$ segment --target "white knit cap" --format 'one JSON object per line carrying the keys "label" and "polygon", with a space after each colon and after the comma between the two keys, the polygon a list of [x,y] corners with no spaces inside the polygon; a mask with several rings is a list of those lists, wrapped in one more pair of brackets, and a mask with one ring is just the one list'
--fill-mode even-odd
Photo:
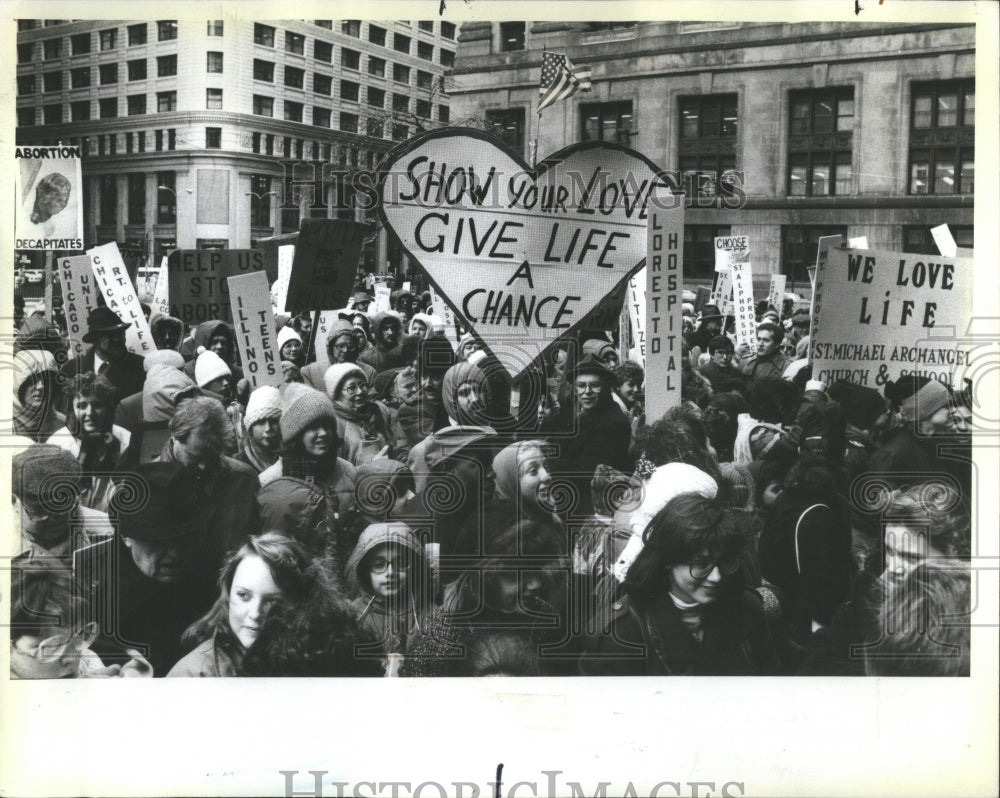
{"label": "white knit cap", "polygon": [[198,387],[203,387],[220,377],[229,377],[232,373],[229,367],[215,352],[200,347],[201,351],[197,358],[195,368],[195,381]]}
{"label": "white knit cap", "polygon": [[296,340],[302,343],[302,339],[298,332],[289,325],[285,325],[277,332],[277,345],[279,352],[285,343],[286,343],[290,340]]}
{"label": "white knit cap", "polygon": [[324,384],[327,396],[333,400],[341,384],[350,376],[356,374],[366,379],[365,373],[360,367],[353,363],[338,363],[330,366],[324,374]]}
{"label": "white knit cap", "polygon": [[717,495],[718,487],[713,478],[696,467],[683,463],[674,462],[658,467],[643,485],[643,502],[629,519],[632,535],[612,569],[618,582],[623,582],[629,569],[644,546],[642,538],[644,531],[654,516],[675,497],[682,494],[693,493],[712,499]]}
{"label": "white knit cap", "polygon": [[163,365],[178,369],[183,368],[185,362],[183,356],[175,350],[169,349],[161,349],[150,353],[145,356],[143,362],[143,367],[147,374],[153,366],[159,365]]}
{"label": "white knit cap", "polygon": [[277,387],[268,385],[261,385],[250,394],[244,416],[244,422],[247,429],[259,421],[267,419],[280,417],[282,411],[281,394]]}

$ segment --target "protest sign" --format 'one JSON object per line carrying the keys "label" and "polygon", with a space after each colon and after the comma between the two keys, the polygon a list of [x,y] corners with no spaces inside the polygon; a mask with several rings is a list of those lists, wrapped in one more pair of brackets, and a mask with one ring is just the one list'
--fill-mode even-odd
{"label": "protest sign", "polygon": [[165,255],[162,259],[153,296],[153,312],[162,315],[170,315],[169,296],[169,275],[168,260]]}
{"label": "protest sign", "polygon": [[830,383],[840,378],[880,390],[886,382],[910,373],[933,378],[950,385],[955,371],[968,364],[968,353],[973,344],[963,345],[960,337],[967,329],[972,307],[972,260],[872,250],[860,252],[838,247],[828,249],[818,265],[810,348],[815,378]]}
{"label": "protest sign", "polygon": [[330,331],[334,323],[340,319],[341,310],[324,310],[319,313],[315,321],[315,331],[313,349],[316,363],[326,366],[330,364],[329,354],[327,350],[327,339]]}
{"label": "protest sign", "polygon": [[445,326],[445,336],[453,345],[457,346],[458,338],[455,322],[455,318],[451,309],[434,288],[430,286],[432,313],[443,319]]}
{"label": "protest sign", "polygon": [[233,320],[228,294],[227,278],[264,269],[264,253],[260,250],[176,250],[168,254],[170,315],[180,319],[191,326],[210,320],[221,320],[231,324]]}
{"label": "protest sign", "polygon": [[89,330],[88,317],[91,311],[97,307],[98,291],[93,272],[90,257],[86,255],[60,258],[57,265],[63,300],[63,308],[67,326],[68,337],[76,355],[82,354],[88,346],[82,340]]}
{"label": "protest sign", "polygon": [[782,274],[772,274],[770,277],[770,283],[768,295],[768,306],[778,311],[780,317],[782,313],[783,303],[783,298],[786,282],[786,275]]}
{"label": "protest sign", "polygon": [[390,296],[391,298],[391,290],[386,282],[377,282],[374,287],[374,300],[373,304],[374,312],[385,312],[391,310]]}
{"label": "protest sign", "polygon": [[41,251],[64,250],[83,250],[83,206],[81,166],[81,146],[15,146],[16,169],[15,174],[16,185],[15,248]]}
{"label": "protest sign", "polygon": [[716,305],[724,316],[729,316],[733,315],[732,298],[732,273],[727,267],[725,270],[716,272],[716,276],[715,283],[709,298],[710,303]]}
{"label": "protest sign", "polygon": [[751,267],[750,261],[733,260],[730,265],[730,272],[733,282],[733,301],[736,327],[737,345],[747,344],[752,346],[756,339],[756,319]]}
{"label": "protest sign", "polygon": [[855,249],[868,249],[868,242],[866,236],[859,236],[861,237],[848,238],[848,248]]}
{"label": "protest sign", "polygon": [[126,347],[130,352],[143,356],[156,350],[151,334],[148,322],[143,312],[134,287],[119,251],[116,243],[112,242],[87,250],[96,284],[104,298],[107,306],[130,325],[126,330]]}
{"label": "protest sign", "polygon": [[640,267],[646,250],[646,201],[657,180],[658,167],[639,153],[599,142],[578,143],[547,158],[534,169],[515,155],[499,147],[494,139],[478,131],[444,129],[416,137],[389,153],[384,162],[380,187],[382,220],[467,327],[471,327],[512,377],[517,376],[553,342],[579,328],[590,311]]}
{"label": "protest sign", "polygon": [[275,314],[286,314],[285,306],[295,250],[295,245],[283,245],[277,248],[277,278],[271,287],[271,296]]}
{"label": "protest sign", "polygon": [[228,290],[235,334],[245,375],[254,389],[262,385],[280,386],[284,382],[283,372],[278,361],[275,326],[266,273],[261,270],[227,278]]}
{"label": "protest sign", "polygon": [[647,267],[645,267],[629,278],[628,289],[626,300],[630,330],[633,344],[629,352],[629,359],[639,363],[645,370],[646,364],[646,295]]}
{"label": "protest sign", "polygon": [[345,307],[350,296],[357,270],[366,227],[363,223],[340,219],[304,219],[301,224],[293,260],[284,307],[285,312],[294,313]]}
{"label": "protest sign", "polygon": [[645,401],[646,418],[652,420],[660,418],[667,409],[681,404],[682,322],[682,274],[684,235],[684,206],[682,197],[675,208],[670,208],[669,196],[658,195],[658,201],[650,203],[648,214],[646,276],[646,378]]}

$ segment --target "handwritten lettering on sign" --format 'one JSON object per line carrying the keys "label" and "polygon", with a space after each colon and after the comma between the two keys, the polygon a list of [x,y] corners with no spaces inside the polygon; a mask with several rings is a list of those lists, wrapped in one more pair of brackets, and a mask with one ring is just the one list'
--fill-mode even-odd
{"label": "handwritten lettering on sign", "polygon": [[58,275],[61,286],[68,336],[76,355],[82,354],[88,346],[82,340],[90,328],[87,321],[90,312],[97,307],[98,291],[94,277],[90,257],[86,255],[61,258],[58,261]]}
{"label": "handwritten lettering on sign", "polygon": [[169,295],[171,314],[192,326],[210,320],[221,320],[231,324],[233,320],[229,298],[227,278],[264,269],[264,252],[260,250],[175,250],[168,254],[169,284]]}
{"label": "handwritten lettering on sign", "polygon": [[389,154],[380,188],[382,218],[460,318],[473,329],[513,377],[520,373],[552,342],[579,326],[593,309],[640,267],[645,256],[646,204],[653,187],[659,184],[656,165],[638,153],[619,146],[597,143],[579,144],[550,156],[534,170],[477,130],[436,131],[406,143]]}
{"label": "handwritten lettering on sign", "polygon": [[91,260],[94,279],[105,299],[106,305],[131,326],[126,329],[126,347],[130,352],[143,356],[156,350],[148,323],[116,243],[112,242],[87,250],[87,255]]}
{"label": "handwritten lettering on sign", "polygon": [[237,343],[246,376],[253,389],[262,385],[280,386],[284,380],[282,371],[278,363],[275,326],[266,273],[261,270],[243,275],[227,277],[228,289]]}

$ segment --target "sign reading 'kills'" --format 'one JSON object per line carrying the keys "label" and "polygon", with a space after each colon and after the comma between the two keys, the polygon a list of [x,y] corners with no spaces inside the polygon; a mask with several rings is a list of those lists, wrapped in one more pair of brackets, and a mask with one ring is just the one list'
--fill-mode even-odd
{"label": "sign reading 'kills'", "polygon": [[220,320],[233,324],[228,291],[227,278],[264,269],[265,257],[261,250],[175,250],[168,254],[169,286],[169,298],[171,315],[192,326],[210,320]]}
{"label": "sign reading 'kills'", "polygon": [[590,312],[616,289],[622,289],[611,318],[616,325],[629,276],[641,266],[646,253],[647,200],[658,181],[658,168],[642,154],[617,145],[596,142],[574,145],[542,160],[535,170],[480,131],[451,129],[432,132],[409,141],[387,155],[380,189],[382,219],[465,324],[470,325],[511,376],[517,376],[555,340],[581,326]]}
{"label": "sign reading 'kills'", "polygon": [[360,222],[338,219],[304,219],[301,224],[295,251],[284,310],[289,313],[345,307],[350,296],[360,257],[366,226]]}

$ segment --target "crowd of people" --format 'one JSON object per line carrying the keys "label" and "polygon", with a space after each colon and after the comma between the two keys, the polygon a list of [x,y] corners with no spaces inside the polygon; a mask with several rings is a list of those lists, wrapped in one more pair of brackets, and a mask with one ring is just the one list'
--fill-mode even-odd
{"label": "crowd of people", "polygon": [[250,389],[230,324],[213,320],[191,329],[168,315],[149,318],[157,351],[143,358],[127,352],[125,321],[103,305],[89,314],[86,352],[73,357],[61,328],[38,313],[25,318],[16,338],[12,491],[18,525],[11,598],[11,674],[13,678],[238,676],[713,675],[961,675],[969,672],[971,442],[969,395],[932,379],[907,374],[881,391],[847,382],[825,385],[813,379],[807,357],[809,310],[760,307],[755,349],[735,346],[731,322],[714,304],[686,305],[681,404],[657,419],[645,418],[644,388],[663,378],[622,357],[617,333],[586,329],[558,343],[514,381],[471,332],[450,339],[428,296],[393,290],[390,309],[373,313],[371,296],[360,289],[319,343],[308,315],[278,318],[277,347],[284,382]]}

